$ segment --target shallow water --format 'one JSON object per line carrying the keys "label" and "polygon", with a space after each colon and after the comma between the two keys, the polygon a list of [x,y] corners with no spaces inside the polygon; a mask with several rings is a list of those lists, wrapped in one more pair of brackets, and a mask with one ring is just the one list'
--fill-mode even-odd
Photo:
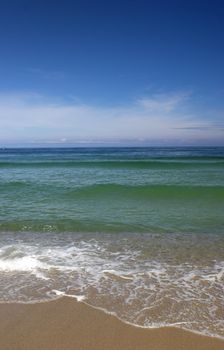
{"label": "shallow water", "polygon": [[79,296],[88,303],[114,313],[124,321],[147,327],[157,327],[170,324],[212,335],[224,336],[224,217],[224,148],[198,149],[84,149],[0,150],[0,302],[32,302],[51,299],[64,294]]}

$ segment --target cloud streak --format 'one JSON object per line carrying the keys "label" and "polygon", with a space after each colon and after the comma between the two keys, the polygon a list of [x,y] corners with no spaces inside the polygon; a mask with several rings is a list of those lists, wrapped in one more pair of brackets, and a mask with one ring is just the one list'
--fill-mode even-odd
{"label": "cloud streak", "polygon": [[172,112],[176,110],[178,106],[182,105],[185,100],[189,97],[189,94],[188,94],[178,93],[180,94],[163,95],[165,94],[154,95],[153,97],[147,98],[143,98],[138,100],[139,104],[148,110],[154,113],[168,113]]}
{"label": "cloud streak", "polygon": [[167,144],[172,143],[176,144],[209,143],[221,144],[223,139],[223,129],[212,127],[212,121],[207,120],[206,123],[201,117],[189,112],[189,101],[190,97],[188,94],[178,93],[155,95],[135,100],[130,105],[122,106],[105,107],[71,102],[72,103],[59,102],[34,93],[32,94],[0,94],[0,139],[2,144],[10,142],[69,143],[75,142],[84,144],[91,143],[106,143],[110,142],[114,143],[131,142],[147,143],[152,144],[156,143]]}

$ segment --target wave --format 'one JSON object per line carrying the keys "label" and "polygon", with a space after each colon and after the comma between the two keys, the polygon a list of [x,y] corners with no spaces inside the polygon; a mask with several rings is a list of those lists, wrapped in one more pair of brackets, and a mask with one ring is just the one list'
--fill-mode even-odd
{"label": "wave", "polygon": [[29,186],[33,185],[32,184],[31,182],[23,181],[7,181],[5,182],[1,182],[0,185],[0,189],[3,190],[14,189],[14,190],[22,188]]}
{"label": "wave", "polygon": [[224,199],[224,186],[157,185],[125,185],[114,183],[104,183],[73,187],[66,182],[58,185],[50,183],[35,183],[23,181],[12,182],[0,184],[2,206],[0,212],[0,231],[59,232],[175,232],[191,232],[223,231],[224,225],[223,217]]}
{"label": "wave", "polygon": [[210,200],[214,199],[223,201],[224,195],[224,186],[214,185],[216,186],[180,185],[154,185],[131,185],[112,183],[106,183],[87,185],[82,185],[74,187],[68,185],[66,182],[58,185],[50,183],[43,183],[37,184],[30,181],[9,181],[0,183],[0,190],[8,192],[11,190],[13,191],[29,189],[29,194],[33,194],[42,192],[44,193],[43,197],[48,194],[50,200],[51,195],[56,196],[66,201],[66,199],[82,199],[95,198],[95,199],[106,196],[108,200],[116,198],[141,199],[149,200],[158,199],[169,199],[171,203],[175,199],[187,200],[204,198]]}
{"label": "wave", "polygon": [[223,255],[223,237],[214,235],[202,237],[198,237],[194,235],[172,235],[166,238],[162,235],[121,235],[115,239],[113,235],[72,235],[48,234],[44,235],[30,234],[6,234],[1,236],[0,253],[0,302],[37,302],[43,300],[49,300],[65,294],[75,298],[79,297],[91,305],[113,312],[124,321],[143,327],[158,327],[162,324],[178,324],[184,328],[194,330],[206,334],[224,336],[222,312],[223,308],[223,301],[224,263],[222,259]]}
{"label": "wave", "polygon": [[17,219],[5,221],[0,221],[0,233],[5,232],[26,232],[49,233],[66,233],[70,232],[79,233],[96,233],[100,232],[109,233],[118,233],[127,232],[131,233],[140,232],[165,232],[170,230],[162,229],[159,227],[146,225],[142,224],[124,223],[120,221],[115,221],[107,222],[102,219],[101,221],[80,218],[80,220],[76,219],[53,219],[51,218],[38,220],[38,218],[33,220],[27,219],[21,220]]}
{"label": "wave", "polygon": [[117,198],[125,196],[129,198],[155,199],[166,198],[172,202],[175,198],[184,200],[188,199],[201,198],[201,197],[205,198],[207,197],[211,200],[212,198],[217,199],[224,199],[224,186],[194,186],[172,185],[140,185],[136,186],[132,185],[123,185],[112,183],[109,184],[101,184],[82,187],[67,192],[66,196],[72,198],[82,198],[108,196],[108,199],[112,197],[116,197]]}
{"label": "wave", "polygon": [[206,159],[204,158],[200,159],[192,158],[193,159],[173,160],[164,159],[152,160],[102,160],[104,161],[94,160],[87,161],[81,160],[71,160],[31,161],[0,161],[0,168],[35,168],[68,167],[103,168],[124,168],[131,169],[129,168],[140,169],[148,169],[152,168],[159,169],[165,169],[200,168],[215,167],[224,168],[224,158],[210,159],[211,158]]}

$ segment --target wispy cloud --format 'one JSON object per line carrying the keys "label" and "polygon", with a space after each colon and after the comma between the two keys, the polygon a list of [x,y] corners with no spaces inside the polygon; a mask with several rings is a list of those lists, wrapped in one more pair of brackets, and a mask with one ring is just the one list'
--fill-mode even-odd
{"label": "wispy cloud", "polygon": [[210,130],[210,131],[214,129],[217,130],[224,130],[224,122],[223,125],[214,125],[212,124],[204,126],[190,126],[180,127],[176,127],[173,129],[186,130]]}
{"label": "wispy cloud", "polygon": [[190,95],[186,93],[176,93],[174,94],[158,94],[151,97],[142,98],[138,100],[138,103],[148,110],[149,111],[154,112],[165,113],[169,113],[176,110],[179,106],[183,104],[183,103]]}
{"label": "wispy cloud", "polygon": [[0,136],[1,142],[23,141],[24,142],[42,142],[46,143],[57,142],[64,143],[75,142],[84,144],[93,142],[96,143],[120,142],[125,141],[135,142],[162,143],[223,143],[223,128],[214,128],[214,122],[208,120],[204,121],[203,116],[202,117],[189,112],[190,98],[189,94],[177,93],[157,95],[150,96],[138,99],[129,105],[121,106],[106,107],[84,104],[76,102],[67,103],[55,100],[51,100],[44,96],[35,93],[31,94],[0,94]]}

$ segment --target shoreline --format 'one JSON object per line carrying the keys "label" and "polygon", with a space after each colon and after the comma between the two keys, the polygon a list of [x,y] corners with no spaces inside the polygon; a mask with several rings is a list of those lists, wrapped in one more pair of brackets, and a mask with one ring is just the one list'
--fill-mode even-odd
{"label": "shoreline", "polygon": [[104,350],[102,349],[113,350],[117,349],[133,350],[137,349],[166,350],[222,350],[224,347],[224,340],[217,337],[204,335],[170,326],[152,329],[131,325],[122,321],[112,314],[104,312],[97,308],[90,306],[84,302],[79,302],[68,297],[60,297],[51,301],[47,301],[34,303],[0,303],[0,348],[6,350],[35,350],[40,349],[44,350],[57,349]]}

